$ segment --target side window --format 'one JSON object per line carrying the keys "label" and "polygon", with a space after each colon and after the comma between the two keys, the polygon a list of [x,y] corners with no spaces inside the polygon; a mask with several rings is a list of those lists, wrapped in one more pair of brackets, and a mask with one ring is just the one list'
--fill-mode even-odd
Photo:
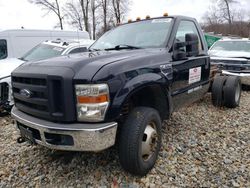
{"label": "side window", "polygon": [[[199,49],[200,53],[203,49],[203,48],[199,34],[199,33],[195,25],[192,21],[181,21],[178,27],[177,33],[176,36],[176,40],[180,42],[185,42],[185,35],[189,33],[192,33],[197,35],[199,39]],[[185,50],[184,48],[183,50]]]}
{"label": "side window", "polygon": [[7,58],[8,55],[7,50],[7,41],[2,39],[0,39],[0,59],[4,59]]}
{"label": "side window", "polygon": [[69,52],[69,54],[80,53],[88,51],[87,50],[87,48],[85,47],[79,47],[81,48],[76,48]]}

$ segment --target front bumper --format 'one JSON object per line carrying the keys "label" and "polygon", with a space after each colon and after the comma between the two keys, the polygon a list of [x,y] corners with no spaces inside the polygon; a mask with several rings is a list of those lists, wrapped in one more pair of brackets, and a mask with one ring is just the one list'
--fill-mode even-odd
{"label": "front bumper", "polygon": [[15,107],[13,107],[11,114],[15,120],[18,128],[21,126],[31,131],[34,137],[35,143],[42,145],[51,149],[61,150],[80,151],[100,151],[108,148],[114,145],[116,136],[117,126],[118,126],[116,122],[105,123],[93,124],[81,124],[83,123],[65,124],[55,123],[33,117],[22,112]]}
{"label": "front bumper", "polygon": [[222,70],[222,74],[227,75],[236,76],[240,77],[242,84],[246,85],[250,85],[250,71],[249,73],[247,72],[238,72],[230,71]]}

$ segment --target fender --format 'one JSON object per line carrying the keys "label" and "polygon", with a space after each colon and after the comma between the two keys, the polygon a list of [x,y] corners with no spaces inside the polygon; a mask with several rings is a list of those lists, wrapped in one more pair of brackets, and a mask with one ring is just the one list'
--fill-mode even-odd
{"label": "fender", "polygon": [[162,92],[160,93],[164,94],[164,96],[166,100],[170,115],[172,112],[173,107],[172,102],[172,98],[170,92],[170,80],[167,79],[164,75],[155,73],[144,73],[146,74],[141,74],[133,78],[125,83],[116,93],[112,100],[112,103],[109,108],[108,113],[107,115],[108,119],[117,119],[120,115],[120,113],[124,105],[129,98],[138,91],[144,88],[151,86],[159,86]]}

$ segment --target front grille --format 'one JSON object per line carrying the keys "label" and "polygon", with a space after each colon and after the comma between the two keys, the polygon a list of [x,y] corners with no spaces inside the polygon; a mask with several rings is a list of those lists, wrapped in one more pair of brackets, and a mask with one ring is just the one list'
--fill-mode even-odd
{"label": "front grille", "polygon": [[0,102],[4,102],[8,101],[9,91],[9,85],[6,83],[0,83]]}
{"label": "front grille", "polygon": [[35,116],[41,118],[54,121],[65,121],[65,116],[63,96],[63,89],[62,85],[63,79],[60,77],[53,76],[53,77],[46,76],[42,78],[23,77],[17,76],[12,76],[13,95],[16,107],[20,110],[27,113]]}

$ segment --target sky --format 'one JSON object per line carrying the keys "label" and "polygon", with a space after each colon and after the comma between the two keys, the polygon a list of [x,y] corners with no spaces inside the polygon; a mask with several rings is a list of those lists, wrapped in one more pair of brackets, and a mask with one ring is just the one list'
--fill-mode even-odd
{"label": "sky", "polygon": [[[53,14],[45,15],[46,11],[35,5],[28,2],[28,0],[0,0],[0,30],[9,29],[15,29],[23,27],[27,29],[54,29],[54,27],[57,23],[57,17]],[[205,12],[208,10],[210,4],[210,0],[131,0],[130,11],[127,18],[135,19],[138,17],[144,18],[146,15],[150,15],[152,17],[162,16],[166,11],[171,15],[184,15],[194,17],[200,21]],[[240,4],[237,6],[250,10],[250,0],[240,0]],[[73,28],[69,25],[65,25],[66,30],[73,30]]]}

